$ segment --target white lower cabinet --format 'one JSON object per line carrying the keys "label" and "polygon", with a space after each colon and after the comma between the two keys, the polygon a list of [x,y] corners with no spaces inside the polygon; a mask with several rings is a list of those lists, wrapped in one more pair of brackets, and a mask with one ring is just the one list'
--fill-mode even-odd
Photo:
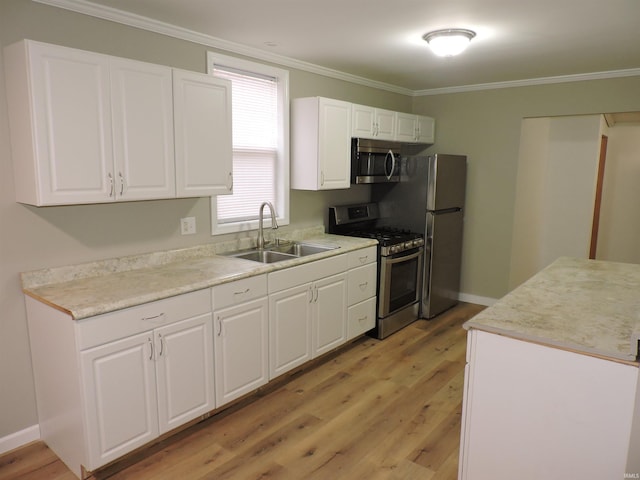
{"label": "white lower cabinet", "polygon": [[314,294],[314,299],[311,304],[312,316],[312,323],[314,330],[312,337],[313,343],[313,356],[315,357],[334,349],[346,341],[347,297],[347,277],[346,272],[316,281],[313,286]]}
{"label": "white lower cabinet", "polygon": [[103,465],[152,440],[156,437],[205,413],[214,408],[211,332],[211,313],[199,316],[83,351],[80,355],[87,416],[87,433],[89,465],[96,466]]}
{"label": "white lower cabinet", "polygon": [[271,379],[276,377],[312,359],[312,345],[311,341],[312,315],[309,305],[312,301],[312,295],[311,284],[305,284],[291,288],[269,295],[269,374]]}
{"label": "white lower cabinet", "polygon": [[269,274],[270,351],[270,377],[274,378],[339,345],[346,340],[347,290],[346,271],[348,267],[346,254],[333,257],[275,272]]}
{"label": "white lower cabinet", "polygon": [[347,340],[352,339],[374,328],[376,319],[377,262],[376,264],[377,252],[376,247],[370,247],[349,253],[348,294]]}
{"label": "white lower cabinet", "polygon": [[152,344],[152,331],[107,344],[82,352],[81,359],[84,394],[86,405],[88,460],[86,467],[92,469],[108,462],[156,438],[159,434],[155,363],[153,359]]}
{"label": "white lower cabinet", "polygon": [[167,432],[214,409],[213,339],[210,289],[205,289],[81,320],[74,320],[67,314],[29,297],[26,300],[41,438],[79,478],[111,462]]}
{"label": "white lower cabinet", "polygon": [[213,288],[215,368],[216,404],[219,407],[241,396],[254,390],[268,382],[268,308],[266,275],[226,284]]}

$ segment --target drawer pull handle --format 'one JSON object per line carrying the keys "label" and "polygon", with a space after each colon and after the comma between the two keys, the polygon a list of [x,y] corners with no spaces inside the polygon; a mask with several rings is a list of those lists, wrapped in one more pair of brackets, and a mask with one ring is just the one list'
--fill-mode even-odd
{"label": "drawer pull handle", "polygon": [[360,256],[359,258],[359,261],[364,264],[367,260],[368,259],[368,255],[364,256]]}
{"label": "drawer pull handle", "polygon": [[160,314],[148,317],[143,317],[142,320],[145,321],[151,321],[158,320],[163,321],[165,313],[164,312],[160,313]]}
{"label": "drawer pull handle", "polygon": [[359,284],[359,286],[363,291],[367,288],[368,284],[368,282],[364,282],[364,283]]}
{"label": "drawer pull handle", "polygon": [[358,318],[358,322],[361,323],[362,323],[366,320],[368,319],[368,315],[363,316],[365,317]]}
{"label": "drawer pull handle", "polygon": [[250,288],[246,288],[244,291],[240,291],[234,292],[234,295],[242,295],[246,294],[250,292]]}

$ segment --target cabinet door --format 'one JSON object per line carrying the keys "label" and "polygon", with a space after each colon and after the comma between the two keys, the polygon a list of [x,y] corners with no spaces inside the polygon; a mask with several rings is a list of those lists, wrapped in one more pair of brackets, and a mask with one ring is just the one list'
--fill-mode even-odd
{"label": "cabinet door", "polygon": [[311,284],[306,284],[269,295],[269,360],[270,380],[312,359],[311,344],[312,333],[311,328],[311,303],[313,299]]}
{"label": "cabinet door", "polygon": [[417,139],[417,130],[418,128],[417,123],[417,119],[416,115],[404,113],[397,113],[396,136],[397,141],[411,142],[415,142]]}
{"label": "cabinet door", "polygon": [[[36,165],[31,173],[35,180],[38,192],[34,203],[38,205],[73,204],[105,202],[113,201],[115,190],[112,149],[109,70],[108,57],[78,50],[30,42],[25,45],[29,53],[32,87],[30,92],[34,118],[32,127],[34,134],[33,147]],[[22,111],[29,111],[28,105],[17,105]],[[18,202],[21,197],[21,192],[17,192]]]}
{"label": "cabinet door", "polygon": [[115,171],[116,195],[120,200],[132,200],[166,198],[175,197],[175,180],[173,127],[172,80],[171,68],[123,59],[110,58]]}
{"label": "cabinet door", "polygon": [[232,193],[232,124],[231,83],[227,80],[200,73],[178,70],[174,70],[173,75],[175,130],[176,180],[178,197],[189,197],[206,196]]}
{"label": "cabinet door", "polygon": [[253,390],[267,383],[268,379],[268,302],[266,297],[260,299],[215,312],[215,335],[214,339],[215,349],[215,374],[216,406],[218,407]]}
{"label": "cabinet door", "polygon": [[314,312],[313,323],[314,327],[313,336],[313,348],[314,356],[324,353],[342,344],[346,340],[347,296],[347,274],[340,274],[331,277],[325,278],[316,282],[313,289],[313,306]]}
{"label": "cabinet door", "polygon": [[86,412],[85,418],[86,424],[89,464],[85,467],[92,470],[113,460],[150,441],[158,436],[156,385],[153,338],[153,332],[147,332],[86,350],[80,354]]}
{"label": "cabinet door", "polygon": [[351,136],[357,138],[374,138],[375,109],[371,107],[362,105],[352,104],[352,129]]}
{"label": "cabinet door", "polygon": [[351,151],[351,103],[323,98],[319,98],[319,123],[318,154],[319,162],[318,169],[319,183],[318,190],[350,188]]}
{"label": "cabinet door", "polygon": [[417,141],[420,143],[425,143],[430,144],[434,143],[435,139],[435,121],[433,118],[424,116],[418,116],[416,121],[417,125],[418,136]]}
{"label": "cabinet door", "polygon": [[210,313],[159,328],[154,331],[157,362],[158,396],[158,417],[160,433],[164,433],[215,408],[213,362],[212,321]]}
{"label": "cabinet door", "polygon": [[375,109],[375,138],[383,140],[395,140],[396,130],[396,112],[382,109]]}

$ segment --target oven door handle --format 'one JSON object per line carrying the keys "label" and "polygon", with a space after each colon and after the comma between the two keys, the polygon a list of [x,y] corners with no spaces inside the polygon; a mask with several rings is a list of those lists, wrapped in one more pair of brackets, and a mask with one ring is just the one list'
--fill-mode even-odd
{"label": "oven door handle", "polygon": [[415,253],[410,255],[394,258],[388,259],[390,258],[385,259],[385,262],[389,264],[394,264],[403,262],[417,258],[422,256],[423,252],[422,248],[418,248],[420,249]]}

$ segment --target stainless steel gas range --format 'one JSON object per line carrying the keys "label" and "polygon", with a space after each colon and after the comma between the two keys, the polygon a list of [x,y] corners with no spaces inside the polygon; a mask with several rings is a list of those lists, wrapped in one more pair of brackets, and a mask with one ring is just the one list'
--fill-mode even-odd
{"label": "stainless steel gas range", "polygon": [[377,226],[380,218],[378,205],[373,203],[329,207],[329,233],[343,235],[378,239],[377,317],[375,329],[370,333],[381,340],[419,318],[424,242],[424,237],[420,234],[397,228],[387,226],[383,227]]}

